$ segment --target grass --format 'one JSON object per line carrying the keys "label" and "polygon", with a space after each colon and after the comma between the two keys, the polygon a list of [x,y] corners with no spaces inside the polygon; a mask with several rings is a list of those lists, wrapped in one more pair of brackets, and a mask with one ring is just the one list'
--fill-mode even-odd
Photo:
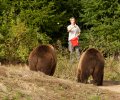
{"label": "grass", "polygon": [[101,97],[97,95],[93,95],[89,97],[88,100],[101,100]]}
{"label": "grass", "polygon": [[[70,62],[69,57],[67,53],[66,53],[63,55],[59,54],[58,57],[58,59],[57,68],[54,76],[59,78],[68,79],[74,81],[76,80],[76,74],[78,62],[77,59],[76,61],[75,59],[73,64],[70,64]],[[120,81],[120,76],[119,78],[120,74],[120,61],[116,61],[112,58],[114,57],[109,57],[111,58],[105,58],[105,66],[104,79],[107,80]],[[88,78],[91,79],[91,78],[92,77]]]}
{"label": "grass", "polygon": [[[0,66],[0,100],[114,100],[112,99],[116,100],[120,99],[120,98],[119,94],[112,92],[104,90],[99,89],[98,87],[94,86],[91,84],[85,84],[77,83],[76,80],[76,72],[78,61],[76,61],[71,65],[69,62],[69,57],[67,53],[62,55],[60,53],[58,56],[58,61],[56,71],[53,77],[47,76],[40,72],[36,72],[30,71],[27,65],[18,65],[14,66],[12,65],[4,66]],[[112,58],[108,58],[106,59],[105,72],[105,78],[103,79],[107,80],[120,81],[119,77],[120,67],[120,62],[117,62],[112,59]]]}
{"label": "grass", "polygon": [[76,73],[77,67],[78,62],[77,64],[77,62],[75,62],[72,64],[70,64],[70,60],[68,58],[70,57],[66,56],[68,57],[64,56],[64,58],[62,55],[58,55],[58,61],[56,71],[54,76],[60,78],[66,79],[75,80]]}
{"label": "grass", "polygon": [[105,75],[104,79],[107,80],[120,81],[120,61],[115,61],[111,56],[109,59],[108,57],[105,61],[106,65],[105,66]]}
{"label": "grass", "polygon": [[32,100],[29,96],[25,95],[22,93],[18,91],[16,91],[16,92],[13,96],[9,95],[4,97],[3,100],[24,100],[24,99],[28,100]]}

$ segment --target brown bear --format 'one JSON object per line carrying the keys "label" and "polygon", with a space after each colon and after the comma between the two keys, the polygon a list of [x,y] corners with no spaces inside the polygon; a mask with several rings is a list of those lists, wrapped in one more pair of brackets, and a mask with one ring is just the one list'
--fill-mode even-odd
{"label": "brown bear", "polygon": [[38,47],[34,48],[32,52],[30,54],[28,60],[30,70],[36,71],[40,71],[46,74],[47,75],[53,76],[53,75],[55,71],[57,60],[55,50],[53,46],[51,45],[39,45]]}
{"label": "brown bear", "polygon": [[87,83],[89,76],[92,75],[93,80],[93,84],[99,86],[103,84],[104,67],[104,58],[102,54],[97,50],[94,48],[90,48],[88,49],[84,52],[83,53],[80,58],[79,65],[78,63],[77,76],[77,81],[83,83]]}

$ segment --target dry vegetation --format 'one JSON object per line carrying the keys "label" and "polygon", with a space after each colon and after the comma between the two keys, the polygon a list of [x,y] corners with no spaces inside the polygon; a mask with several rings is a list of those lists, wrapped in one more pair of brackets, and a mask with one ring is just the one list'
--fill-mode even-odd
{"label": "dry vegetation", "polygon": [[[44,73],[30,71],[26,65],[19,65],[15,66],[11,65],[7,66],[0,66],[0,100],[114,100],[120,100],[120,94],[116,92],[112,92],[107,90],[103,90],[91,84],[84,84],[78,83],[74,80],[76,80],[75,75],[77,64],[75,61],[73,65],[70,65],[69,62],[68,57],[64,56],[58,55],[58,63],[56,71],[54,77],[52,77],[42,74]],[[105,76],[105,80],[111,80],[115,82],[115,80],[120,80],[119,75],[120,70],[120,66],[119,62],[116,62],[111,59],[106,59]]]}

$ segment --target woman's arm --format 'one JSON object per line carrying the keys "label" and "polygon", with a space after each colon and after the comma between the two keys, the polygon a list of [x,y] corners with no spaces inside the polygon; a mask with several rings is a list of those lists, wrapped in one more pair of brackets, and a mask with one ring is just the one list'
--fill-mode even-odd
{"label": "woman's arm", "polygon": [[68,27],[67,30],[68,32],[73,31],[71,30],[77,26],[74,26],[71,28]]}
{"label": "woman's arm", "polygon": [[78,28],[78,36],[80,36],[81,32],[81,28],[80,30],[79,26],[77,26]]}

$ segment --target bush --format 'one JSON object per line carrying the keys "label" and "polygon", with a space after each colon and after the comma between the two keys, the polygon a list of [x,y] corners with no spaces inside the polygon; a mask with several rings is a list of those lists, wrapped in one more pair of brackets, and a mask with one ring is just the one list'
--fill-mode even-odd
{"label": "bush", "polygon": [[21,22],[19,18],[15,21],[17,22],[13,21],[11,24],[11,26],[9,30],[9,33],[3,37],[5,38],[3,43],[1,45],[0,50],[1,48],[0,54],[0,58],[3,59],[7,60],[9,62],[26,62],[29,54],[32,49],[40,43],[44,43],[45,44],[49,42],[50,38],[44,33],[45,34],[41,33],[38,33],[37,30],[34,29],[34,30],[28,28],[24,22]]}

